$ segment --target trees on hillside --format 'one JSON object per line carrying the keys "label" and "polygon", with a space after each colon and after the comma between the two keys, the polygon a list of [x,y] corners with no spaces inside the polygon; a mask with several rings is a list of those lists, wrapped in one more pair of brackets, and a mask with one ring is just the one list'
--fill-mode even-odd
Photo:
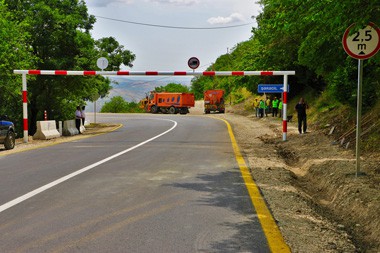
{"label": "trees on hillside", "polygon": [[189,87],[187,87],[187,86],[175,83],[170,83],[165,86],[155,87],[155,91],[158,92],[176,92],[180,93],[189,92]]}
{"label": "trees on hillside", "polygon": [[124,98],[120,96],[116,96],[110,99],[110,101],[105,103],[101,109],[102,114],[103,113],[129,113],[144,112],[142,111],[144,110],[139,108],[139,104],[135,102],[131,102],[129,103],[123,99]]}
{"label": "trees on hillside", "polygon": [[[23,1],[19,0],[3,0],[8,10],[11,14],[8,20],[20,25],[27,36],[24,41],[23,47],[31,50],[32,61],[24,60],[29,64],[19,64],[19,68],[26,69],[31,68],[53,70],[85,70],[96,69],[96,60],[102,55],[109,59],[109,70],[119,70],[121,63],[131,67],[135,55],[121,46],[114,38],[106,38],[96,41],[92,38],[90,32],[96,20],[94,16],[88,14],[86,4],[81,0],[52,0],[48,1],[38,0]],[[109,79],[99,76],[76,77],[68,76],[37,76],[28,78],[28,83],[30,118],[30,132],[33,133],[35,129],[35,121],[42,119],[44,109],[48,112],[49,118],[63,120],[73,117],[73,113],[77,105],[83,104],[85,100],[89,100],[95,95],[105,96],[111,88]],[[20,77],[17,84],[21,84]]]}
{"label": "trees on hillside", "polygon": [[[357,61],[349,57],[345,52],[342,45],[342,39],[345,29],[354,22],[357,28],[363,28],[371,21],[380,25],[380,9],[377,1],[360,0],[356,1],[304,0],[261,0],[262,13],[256,17],[258,27],[252,29],[253,37],[249,40],[238,44],[228,56],[229,62],[224,61],[227,55],[222,55],[209,70],[222,70],[225,66],[235,70],[295,70],[297,75],[289,80],[292,86],[292,94],[306,87],[310,87],[319,92],[324,90],[330,93],[332,98],[355,107],[355,101],[357,81]],[[245,77],[233,79],[212,80],[208,77],[200,77],[195,79],[192,88],[197,92],[210,87],[224,88],[228,93],[239,87],[245,87],[253,92],[257,92],[257,83],[262,82],[283,82],[279,80],[274,80],[274,77],[257,78]],[[363,86],[364,106],[370,108],[380,97],[380,52],[371,59],[365,61]]]}
{"label": "trees on hillside", "polygon": [[[296,68],[299,81],[301,86],[310,86],[315,89],[325,88],[340,102],[356,106],[355,100],[357,77],[357,61],[349,57],[343,49],[342,40],[344,32],[349,25],[356,23],[358,28],[364,27],[371,21],[379,21],[380,11],[377,1],[331,1],[327,0],[315,1],[310,0],[306,1],[296,0],[289,1],[275,0],[262,0],[263,12],[257,19],[259,27],[253,31],[254,37],[262,44],[266,44],[264,51],[269,55],[275,56],[281,60],[283,56],[285,61],[291,64]],[[365,61],[365,68],[364,95],[367,99],[373,96],[373,81],[378,79],[380,72],[380,56],[378,55],[372,59]],[[279,52],[277,48],[282,48],[287,51]],[[272,62],[268,62],[264,65],[268,66]],[[378,93],[376,98],[373,102],[380,97]]]}

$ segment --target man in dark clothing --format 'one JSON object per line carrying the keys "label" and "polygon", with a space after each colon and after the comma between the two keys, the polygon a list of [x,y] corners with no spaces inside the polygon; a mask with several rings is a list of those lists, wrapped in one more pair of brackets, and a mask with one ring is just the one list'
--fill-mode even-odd
{"label": "man in dark clothing", "polygon": [[307,104],[302,97],[295,107],[296,112],[297,110],[298,124],[298,130],[301,135],[303,129],[303,133],[306,133],[307,127],[307,120],[306,109],[308,109],[308,105]]}

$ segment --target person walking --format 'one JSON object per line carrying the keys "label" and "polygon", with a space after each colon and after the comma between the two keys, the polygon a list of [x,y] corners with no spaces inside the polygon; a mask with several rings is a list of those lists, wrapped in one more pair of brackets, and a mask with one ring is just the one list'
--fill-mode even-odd
{"label": "person walking", "polygon": [[307,104],[304,100],[303,98],[300,98],[299,102],[296,104],[295,109],[297,111],[298,123],[298,128],[299,134],[306,133],[307,131],[307,117],[306,110],[308,109],[308,105]]}
{"label": "person walking", "polygon": [[272,102],[272,117],[277,117],[278,112],[279,100],[278,101],[277,97],[274,97],[273,101]]}
{"label": "person walking", "polygon": [[256,117],[259,117],[259,102],[257,98],[256,98],[253,103],[253,106],[255,111]]}
{"label": "person walking", "polygon": [[75,120],[77,131],[78,129],[79,134],[81,133],[80,129],[82,117],[81,108],[80,106],[77,106],[77,108],[75,112]]}

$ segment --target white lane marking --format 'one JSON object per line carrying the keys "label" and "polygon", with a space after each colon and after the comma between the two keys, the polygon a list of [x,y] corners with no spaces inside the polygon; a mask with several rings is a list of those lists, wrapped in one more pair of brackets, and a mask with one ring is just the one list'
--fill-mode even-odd
{"label": "white lane marking", "polygon": [[68,175],[58,179],[52,182],[34,190],[17,198],[6,203],[0,206],[0,213],[26,200],[55,186],[76,176],[94,168],[100,165],[120,156],[135,149],[148,143],[168,133],[178,126],[176,121],[167,119],[162,119],[173,122],[175,124],[171,128],[164,132],[134,146],[111,156],[95,163],[83,168]]}

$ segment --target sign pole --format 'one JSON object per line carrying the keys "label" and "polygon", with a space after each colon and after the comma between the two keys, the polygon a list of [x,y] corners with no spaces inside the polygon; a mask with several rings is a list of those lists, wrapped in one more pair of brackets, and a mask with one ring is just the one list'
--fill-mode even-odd
{"label": "sign pole", "polygon": [[363,60],[359,59],[358,62],[358,78],[357,99],[357,114],[356,135],[356,177],[358,177],[360,173],[360,148],[361,140],[360,135],[361,137],[361,128],[362,108],[362,89],[363,69]]}
{"label": "sign pole", "polygon": [[350,35],[350,31],[354,26],[356,24],[353,24],[347,28],[343,36],[342,43],[343,47],[347,54],[353,58],[358,59],[358,77],[357,100],[357,112],[356,135],[356,177],[358,177],[360,173],[360,155],[361,133],[362,102],[362,90],[363,68],[363,60],[368,59],[375,55],[380,49],[380,30],[374,23],[370,22],[364,29],[361,29],[354,34]]}

